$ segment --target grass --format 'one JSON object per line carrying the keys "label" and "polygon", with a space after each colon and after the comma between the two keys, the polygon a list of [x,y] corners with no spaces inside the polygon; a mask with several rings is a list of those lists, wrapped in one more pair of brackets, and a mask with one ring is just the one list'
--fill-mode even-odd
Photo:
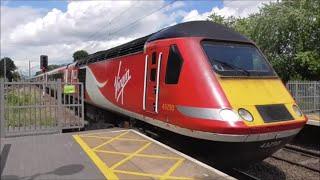
{"label": "grass", "polygon": [[[30,127],[34,128],[39,127],[53,127],[57,125],[55,115],[58,107],[48,107],[44,99],[41,97],[42,95],[40,90],[34,87],[34,88],[25,89],[19,88],[21,89],[8,90],[6,97],[5,113],[6,125],[7,128],[13,128]],[[31,107],[36,105],[41,107]]]}

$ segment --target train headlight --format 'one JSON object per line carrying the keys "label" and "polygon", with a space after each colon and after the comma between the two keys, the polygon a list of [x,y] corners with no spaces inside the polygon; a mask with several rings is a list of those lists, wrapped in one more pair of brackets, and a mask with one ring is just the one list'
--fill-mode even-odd
{"label": "train headlight", "polygon": [[293,105],[292,107],[294,111],[298,116],[302,116],[303,114],[299,107],[297,105]]}
{"label": "train headlight", "polygon": [[223,109],[220,111],[220,115],[222,119],[222,120],[227,121],[231,123],[233,123],[239,120],[239,116],[233,111],[229,109]]}
{"label": "train headlight", "polygon": [[247,121],[252,122],[254,119],[250,112],[247,110],[242,108],[241,107],[238,111],[239,114],[241,118],[242,118]]}

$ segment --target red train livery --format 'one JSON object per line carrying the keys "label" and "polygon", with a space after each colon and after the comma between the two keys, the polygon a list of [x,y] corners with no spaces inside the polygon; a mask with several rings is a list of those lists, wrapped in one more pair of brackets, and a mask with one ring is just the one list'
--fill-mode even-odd
{"label": "red train livery", "polygon": [[[120,113],[156,126],[194,139],[200,139],[214,146],[208,151],[208,155],[216,156],[221,162],[234,164],[261,160],[267,157],[280,148],[299,132],[306,122],[306,118],[299,109],[295,102],[262,53],[251,40],[225,27],[208,21],[195,21],[175,25],[164,29],[152,34],[108,50],[97,52],[78,62],[46,73],[50,79],[62,78],[67,83],[82,81],[85,87],[85,101],[95,106]],[[213,155],[211,150],[216,150]],[[41,74],[38,78],[46,74]]]}

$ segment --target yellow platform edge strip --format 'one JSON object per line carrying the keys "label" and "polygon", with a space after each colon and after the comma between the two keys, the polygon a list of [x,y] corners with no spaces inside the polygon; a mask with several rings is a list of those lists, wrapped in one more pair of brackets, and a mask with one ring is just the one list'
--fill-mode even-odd
{"label": "yellow platform edge strip", "polygon": [[160,178],[172,179],[177,180],[193,180],[193,178],[186,177],[172,176],[164,177],[163,175],[159,175],[155,174],[144,173],[129,171],[117,170],[113,170],[117,173],[132,175],[141,176],[147,177]]}
{"label": "yellow platform edge strip", "polygon": [[143,146],[133,153],[132,153],[128,156],[122,160],[112,166],[111,169],[113,169],[113,170],[119,166],[130,160],[132,158],[137,154],[140,152],[141,152],[145,149],[151,144],[153,143],[151,142],[146,143],[144,146]]}
{"label": "yellow platform edge strip", "polygon": [[[173,160],[179,160],[182,158],[180,157],[175,157],[165,156],[159,155],[143,154],[136,154],[135,157],[139,157],[152,158],[164,159]],[[98,150],[94,150],[94,152],[103,153],[111,154],[115,154],[127,156],[131,155],[133,153],[127,153],[112,151]]]}
{"label": "yellow platform edge strip", "polygon": [[166,173],[162,176],[163,177],[159,179],[163,180],[168,179],[171,174],[183,163],[184,159],[182,159],[178,160]]}
{"label": "yellow platform edge strip", "polygon": [[126,131],[116,136],[111,139],[110,139],[107,141],[91,149],[96,150],[106,145],[107,144],[108,144],[116,140],[125,135],[129,133],[129,131]]}
{"label": "yellow platform edge strip", "polygon": [[[94,136],[86,135],[84,136],[80,135],[80,137],[85,138],[95,138],[104,139],[108,140],[114,138],[114,137],[99,136]],[[127,141],[136,141],[141,142],[139,141],[144,142],[149,142],[146,140],[139,139],[127,138],[119,138],[116,140]]]}
{"label": "yellow platform edge strip", "polygon": [[117,180],[119,179],[113,172],[92,150],[81,138],[79,135],[73,135],[73,137],[76,141],[82,148],[94,163],[102,173],[105,177],[107,179]]}

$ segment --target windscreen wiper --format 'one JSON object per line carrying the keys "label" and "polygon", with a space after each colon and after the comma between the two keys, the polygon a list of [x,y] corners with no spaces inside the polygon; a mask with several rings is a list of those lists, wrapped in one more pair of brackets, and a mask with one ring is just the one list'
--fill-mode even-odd
{"label": "windscreen wiper", "polygon": [[247,76],[250,76],[250,72],[244,69],[234,65],[230,64],[226,62],[221,61],[216,59],[213,59],[214,62],[218,62],[218,63],[226,66],[232,69],[232,70],[236,70],[241,72]]}

